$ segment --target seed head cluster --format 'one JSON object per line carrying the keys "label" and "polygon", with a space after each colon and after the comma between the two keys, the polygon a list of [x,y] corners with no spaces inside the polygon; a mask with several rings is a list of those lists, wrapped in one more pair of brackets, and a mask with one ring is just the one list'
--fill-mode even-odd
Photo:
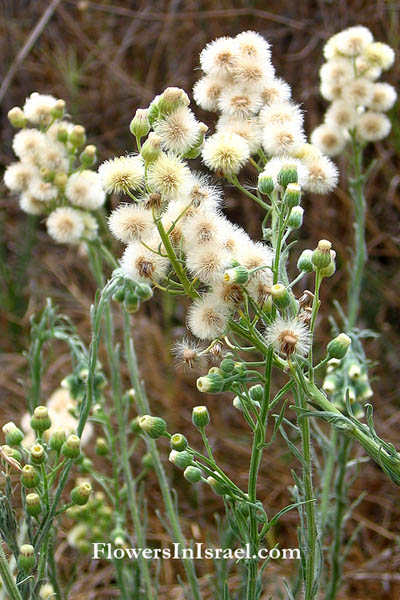
{"label": "seed head cluster", "polygon": [[375,41],[369,29],[364,26],[354,26],[337,33],[329,39],[324,48],[325,61],[320,70],[321,85],[320,89],[322,96],[331,103],[325,114],[324,123],[318,126],[311,135],[311,140],[321,151],[330,156],[335,156],[340,154],[353,136],[359,141],[365,143],[377,141],[386,137],[391,129],[391,122],[384,113],[391,109],[397,100],[396,90],[390,84],[378,81],[383,71],[388,70],[393,64],[395,56],[393,49],[388,45]]}

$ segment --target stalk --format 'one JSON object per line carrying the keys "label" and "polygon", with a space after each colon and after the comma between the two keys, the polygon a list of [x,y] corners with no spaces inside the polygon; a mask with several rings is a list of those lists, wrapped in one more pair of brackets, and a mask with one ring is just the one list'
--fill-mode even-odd
{"label": "stalk", "polygon": [[7,590],[9,596],[9,600],[22,600],[21,596],[15,581],[10,571],[7,559],[3,549],[2,543],[0,541],[0,574],[5,587]]}
{"label": "stalk", "polygon": [[[185,547],[186,543],[178,518],[167,478],[158,452],[156,442],[152,439],[146,436],[146,442],[147,448],[151,455],[158,480],[166,511],[173,535],[174,541],[180,544],[181,547]],[[146,394],[140,380],[136,355],[133,341],[129,333],[131,326],[129,319],[129,315],[124,311],[124,341],[125,351],[131,383],[135,393],[135,398],[140,414],[145,414],[151,412]],[[182,559],[183,566],[190,586],[192,600],[201,600],[199,586],[193,561],[186,559]]]}

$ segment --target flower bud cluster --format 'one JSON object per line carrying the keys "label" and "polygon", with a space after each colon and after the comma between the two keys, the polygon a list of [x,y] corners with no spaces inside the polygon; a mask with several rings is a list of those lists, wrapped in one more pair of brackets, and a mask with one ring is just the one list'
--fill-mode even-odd
{"label": "flower bud cluster", "polygon": [[19,160],[11,164],[5,171],[4,181],[9,190],[18,196],[21,209],[29,214],[46,216],[48,233],[56,242],[74,244],[86,239],[93,239],[96,235],[98,226],[95,214],[104,204],[106,196],[98,174],[90,169],[96,162],[96,146],[86,144],[86,136],[84,127],[70,123],[65,112],[65,102],[49,95],[45,95],[34,92],[26,100],[23,108],[16,107],[10,110],[8,115],[10,123],[19,130],[14,136],[13,150]]}
{"label": "flower bud cluster", "polygon": [[323,97],[331,103],[325,114],[324,122],[313,131],[311,141],[324,153],[331,156],[339,155],[353,136],[361,143],[373,142],[385,138],[390,132],[391,122],[384,113],[391,109],[397,100],[396,90],[390,84],[377,81],[381,74],[393,65],[395,54],[390,46],[374,41],[371,31],[364,26],[353,26],[334,35],[327,42],[324,48],[324,55],[326,59],[320,70],[321,85],[320,90]]}

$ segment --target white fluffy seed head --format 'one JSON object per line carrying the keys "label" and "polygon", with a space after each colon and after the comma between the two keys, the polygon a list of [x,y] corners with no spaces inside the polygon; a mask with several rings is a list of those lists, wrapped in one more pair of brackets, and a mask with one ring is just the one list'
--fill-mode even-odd
{"label": "white fluffy seed head", "polygon": [[391,47],[384,43],[378,42],[374,42],[365,47],[364,55],[366,59],[371,65],[379,67],[384,70],[389,69],[393,64],[395,59],[395,55],[394,51]]}
{"label": "white fluffy seed head", "polygon": [[248,270],[259,269],[250,275],[250,282],[261,282],[267,285],[272,284],[272,273],[270,267],[272,266],[274,254],[272,248],[260,242],[255,242],[251,241],[243,246],[240,261],[241,265],[245,267]]}
{"label": "white fluffy seed head", "polygon": [[394,105],[397,99],[397,93],[394,87],[387,83],[375,83],[373,85],[372,96],[368,106],[372,111],[381,112],[385,112],[391,109]]}
{"label": "white fluffy seed head", "polygon": [[250,154],[253,155],[261,148],[262,140],[262,130],[259,124],[257,117],[241,118],[232,117],[227,115],[222,115],[219,119],[216,126],[216,131],[228,134],[236,134],[240,136],[245,140],[249,147]]}
{"label": "white fluffy seed head", "polygon": [[228,266],[231,259],[228,251],[224,247],[222,243],[215,242],[204,245],[195,245],[186,248],[186,265],[190,272],[202,282],[209,285],[221,279],[224,272]]}
{"label": "white fluffy seed head", "polygon": [[378,66],[371,63],[364,54],[356,57],[355,61],[355,65],[357,76],[364,77],[372,81],[376,80],[380,77],[382,73],[382,69]]}
{"label": "white fluffy seed head", "polygon": [[232,133],[225,133],[219,132],[206,139],[202,153],[203,161],[211,170],[218,171],[228,175],[234,174],[238,173],[248,160],[250,156],[250,151],[247,142],[239,135]]}
{"label": "white fluffy seed head", "polygon": [[33,179],[38,178],[39,176],[39,171],[33,164],[25,162],[16,162],[7,167],[4,174],[4,182],[10,191],[15,192],[19,192],[26,191],[29,187]]}
{"label": "white fluffy seed head", "polygon": [[354,26],[339,32],[336,42],[341,53],[350,57],[355,57],[362,53],[373,40],[373,36],[370,30],[363,26],[357,25],[359,26]]}
{"label": "white fluffy seed head", "polygon": [[67,154],[64,145],[58,141],[54,141],[46,135],[46,142],[39,155],[39,166],[50,170],[66,172],[68,171],[69,163]]}
{"label": "white fluffy seed head", "polygon": [[84,224],[80,212],[70,207],[59,207],[50,214],[47,220],[47,229],[50,236],[56,241],[60,243],[68,243],[73,244],[78,243],[82,236],[84,231]]}
{"label": "white fluffy seed head", "polygon": [[263,147],[266,153],[271,156],[279,156],[293,153],[299,144],[305,143],[306,139],[303,129],[301,125],[288,123],[289,124],[280,124],[270,125],[263,130]]}
{"label": "white fluffy seed head", "polygon": [[88,170],[84,170],[73,174],[69,177],[65,190],[66,196],[73,205],[89,210],[96,210],[104,204],[106,196],[101,184],[98,173]]}
{"label": "white fluffy seed head", "polygon": [[98,232],[98,223],[94,216],[88,212],[84,212],[82,211],[80,216],[83,222],[84,228],[83,237],[91,240],[95,239]]}
{"label": "white fluffy seed head", "polygon": [[218,77],[210,76],[205,76],[196,82],[193,88],[193,97],[198,106],[208,111],[218,111],[218,101],[221,93],[225,86],[223,81],[221,81]]}
{"label": "white fluffy seed head", "polygon": [[24,193],[20,196],[19,203],[20,207],[22,211],[28,214],[35,215],[42,215],[45,211],[45,203],[38,200],[32,196],[28,193]]}
{"label": "white fluffy seed head", "polygon": [[169,114],[164,118],[156,122],[154,129],[155,133],[160,136],[162,146],[165,150],[173,152],[177,154],[183,154],[189,150],[196,143],[199,138],[199,125],[192,111],[185,106],[181,106]]}
{"label": "white fluffy seed head", "polygon": [[57,188],[50,182],[46,182],[39,178],[34,178],[29,187],[29,193],[38,200],[44,202],[49,202],[57,198],[59,192]]}
{"label": "white fluffy seed head", "polygon": [[144,176],[144,166],[143,159],[139,156],[121,156],[106,161],[100,165],[98,172],[103,189],[108,193],[113,193],[122,194],[134,190],[139,190],[143,186]]}
{"label": "white fluffy seed head", "polygon": [[391,128],[391,122],[384,114],[377,112],[367,111],[360,116],[357,124],[356,133],[359,140],[367,142],[379,141],[389,135]]}
{"label": "white fluffy seed head", "polygon": [[283,80],[279,78],[273,78],[273,79],[265,81],[260,88],[259,92],[263,103],[268,105],[277,102],[287,102],[291,97],[291,89],[289,85]]}
{"label": "white fluffy seed head", "polygon": [[327,124],[323,124],[314,129],[311,135],[311,143],[316,146],[325,154],[329,156],[336,156],[343,150],[346,144],[346,139],[343,130],[340,130]]}
{"label": "white fluffy seed head", "polygon": [[233,38],[227,37],[222,37],[209,42],[200,54],[200,65],[205,74],[220,75],[225,76],[230,74],[235,64],[238,51],[237,44]]}
{"label": "white fluffy seed head", "polygon": [[192,182],[191,172],[186,163],[171,153],[161,153],[157,160],[152,163],[148,170],[148,182],[149,186],[152,191],[161,195],[162,199],[168,201],[181,198],[186,197],[190,189]]}
{"label": "white fluffy seed head", "polygon": [[306,356],[311,346],[311,336],[309,330],[303,321],[295,318],[289,319],[285,319],[278,317],[268,328],[265,333],[266,343],[273,347],[276,352],[289,356],[294,353],[302,356]]}
{"label": "white fluffy seed head", "polygon": [[225,220],[224,225],[222,229],[222,241],[223,247],[227,250],[232,258],[240,262],[242,253],[243,247],[251,241],[249,236],[247,234],[242,228],[235,224],[234,224],[227,220]]}
{"label": "white fluffy seed head", "polygon": [[208,294],[197,300],[195,300],[189,309],[187,319],[189,328],[196,337],[203,340],[212,340],[222,335],[227,326],[229,315],[229,306],[220,302],[216,302],[216,297],[212,294]]}
{"label": "white fluffy seed head", "polygon": [[204,246],[218,242],[221,240],[221,233],[222,229],[221,222],[225,220],[225,219],[216,213],[205,210],[199,210],[192,216],[184,221],[182,228],[185,242],[185,247],[189,248],[193,246]]}
{"label": "white fluffy seed head", "polygon": [[354,128],[358,115],[355,106],[343,100],[335,100],[331,105],[327,111],[325,116],[325,120],[330,126],[335,127],[350,129]]}
{"label": "white fluffy seed head", "polygon": [[312,193],[323,195],[333,190],[337,186],[339,176],[337,168],[331,160],[325,156],[321,156],[307,161],[308,173],[308,181],[304,187],[305,191],[308,191]]}
{"label": "white fluffy seed head", "polygon": [[51,111],[54,107],[57,101],[57,99],[50,95],[45,95],[34,92],[26,99],[23,109],[25,117],[33,124],[41,126],[48,126],[52,120]]}
{"label": "white fluffy seed head", "polygon": [[235,83],[246,86],[255,91],[261,88],[265,79],[272,79],[274,76],[274,69],[270,61],[267,62],[257,61],[252,58],[238,56],[232,70],[232,76]]}
{"label": "white fluffy seed head", "polygon": [[[128,277],[137,282],[148,282],[152,280],[159,281],[166,274],[169,264],[169,260],[162,257],[143,246],[140,241],[134,241],[128,245],[121,259],[121,268]],[[150,247],[157,251],[157,244],[149,242]]]}
{"label": "white fluffy seed head", "polygon": [[265,62],[270,61],[271,56],[270,45],[265,38],[258,33],[250,30],[248,31],[244,31],[237,35],[235,38],[239,54],[246,57],[254,59],[258,61]]}
{"label": "white fluffy seed head", "polygon": [[342,94],[342,90],[343,86],[334,82],[327,82],[323,81],[320,86],[320,92],[322,97],[329,101],[333,101],[341,98]]}
{"label": "white fluffy seed head", "polygon": [[13,149],[16,155],[20,159],[38,164],[41,154],[46,144],[46,138],[42,133],[35,129],[23,129],[14,136],[13,143]]}
{"label": "white fluffy seed head", "polygon": [[146,209],[139,205],[125,204],[121,204],[109,215],[108,223],[113,236],[126,244],[142,239],[152,233],[154,226],[153,219],[151,211]]}
{"label": "white fluffy seed head", "polygon": [[343,57],[341,57],[329,61],[323,64],[320,70],[320,77],[322,82],[333,83],[337,85],[343,85],[354,78],[354,70],[351,61]]}
{"label": "white fluffy seed head", "polygon": [[261,110],[259,116],[260,124],[264,127],[279,125],[293,125],[302,128],[304,119],[303,114],[299,106],[292,102],[284,102],[276,102],[266,106]]}
{"label": "white fluffy seed head", "polygon": [[233,85],[231,86],[226,86],[221,93],[218,100],[218,109],[224,114],[241,119],[257,113],[260,109],[262,105],[262,101],[260,97],[257,93],[253,93],[241,85]]}
{"label": "white fluffy seed head", "polygon": [[372,97],[373,91],[373,84],[369,79],[365,78],[358,78],[347,83],[343,86],[342,93],[343,100],[347,103],[357,106],[367,106],[370,102]]}

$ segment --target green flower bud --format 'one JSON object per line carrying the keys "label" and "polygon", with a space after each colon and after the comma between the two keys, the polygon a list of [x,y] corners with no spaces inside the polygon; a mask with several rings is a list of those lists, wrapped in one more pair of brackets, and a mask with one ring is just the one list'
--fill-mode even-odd
{"label": "green flower bud", "polygon": [[219,373],[210,373],[209,375],[198,378],[196,383],[197,389],[201,392],[213,394],[211,393],[217,393],[221,392],[224,386],[224,380]]}
{"label": "green flower bud", "polygon": [[220,368],[224,376],[230,375],[233,371],[235,366],[235,361],[231,358],[226,358],[220,362]]}
{"label": "green flower bud", "polygon": [[66,105],[64,100],[60,99],[58,99],[54,105],[50,112],[51,116],[56,119],[61,119],[64,115]]}
{"label": "green flower bud", "polygon": [[258,189],[260,193],[264,195],[268,195],[272,193],[273,192],[275,187],[274,182],[272,177],[263,173],[260,173],[258,177]]}
{"label": "green flower bud", "polygon": [[332,394],[337,388],[338,383],[337,378],[335,375],[327,375],[324,380],[323,382],[323,386],[322,386],[324,391],[329,394]]}
{"label": "green flower bud", "polygon": [[145,283],[142,283],[137,286],[136,290],[137,296],[138,296],[140,300],[146,301],[152,298],[153,294],[153,290],[152,290],[151,286]]}
{"label": "green flower bud", "polygon": [[[241,412],[243,412],[243,404],[242,399],[237,396],[233,399],[232,405],[233,403],[234,408],[240,411]],[[254,410],[260,410],[261,406],[259,402],[251,399],[251,403]]]}
{"label": "green flower bud", "polygon": [[126,292],[125,290],[125,286],[122,286],[116,290],[112,297],[114,301],[121,303],[124,302]]}
{"label": "green flower bud", "polygon": [[301,186],[296,183],[289,183],[285,191],[284,195],[283,200],[289,208],[293,208],[299,205],[301,197]]}
{"label": "green flower bud", "polygon": [[138,435],[142,433],[142,430],[140,426],[140,417],[138,416],[131,420],[130,425],[130,429],[133,434]]}
{"label": "green flower bud", "polygon": [[89,145],[85,147],[80,155],[80,161],[82,165],[86,166],[90,166],[96,163],[97,151],[96,146],[92,145]]}
{"label": "green flower bud", "polygon": [[188,445],[188,441],[187,441],[186,437],[179,433],[173,434],[170,440],[170,445],[173,450],[180,452],[186,449]]}
{"label": "green flower bud", "polygon": [[60,190],[64,190],[65,187],[68,181],[68,176],[64,173],[56,173],[53,180],[53,184]]}
{"label": "green flower bud", "polygon": [[331,260],[330,264],[326,267],[325,268],[321,268],[319,272],[321,277],[325,278],[326,277],[330,277],[334,274],[336,270],[336,266],[335,261],[336,254],[332,249],[330,252]]}
{"label": "green flower bud", "polygon": [[164,419],[148,415],[144,415],[139,419],[139,424],[143,432],[147,433],[152,439],[156,439],[164,435],[167,431],[167,425]]}
{"label": "green flower bud", "polygon": [[48,583],[47,583],[41,587],[39,596],[41,600],[50,600],[55,598],[55,593],[54,589],[52,585]]}
{"label": "green flower bud", "polygon": [[159,109],[158,105],[160,97],[160,95],[157,95],[153,100],[149,106],[148,111],[148,118],[151,125],[155,122],[154,121],[158,119],[159,115]]}
{"label": "green flower bud", "polygon": [[288,291],[284,285],[280,284],[276,284],[271,287],[270,292],[274,304],[280,309],[287,309],[290,304],[290,296]]}
{"label": "green flower bud", "polygon": [[86,134],[85,129],[83,126],[79,125],[75,125],[72,130],[68,135],[68,140],[71,144],[72,146],[77,147],[83,147],[86,141]]}
{"label": "green flower bud", "polygon": [[38,443],[37,443],[32,446],[30,450],[30,454],[31,462],[36,465],[42,464],[42,463],[46,461],[47,458],[46,453],[42,445]]}
{"label": "green flower bud", "polygon": [[254,401],[259,403],[260,404],[263,402],[264,398],[264,388],[261,384],[258,384],[254,385],[249,388],[249,392],[250,398]]}
{"label": "green flower bud", "polygon": [[7,116],[10,123],[14,128],[23,128],[25,127],[27,123],[27,119],[25,117],[23,110],[19,107],[14,107],[8,112]]}
{"label": "green flower bud", "polygon": [[298,184],[298,177],[297,168],[296,164],[287,163],[283,165],[278,174],[277,180],[280,185],[285,188],[290,184]]}
{"label": "green flower bud", "polygon": [[61,449],[62,453],[66,458],[73,459],[77,458],[80,454],[80,439],[77,435],[73,434],[68,436]]}
{"label": "green flower bud", "polygon": [[67,128],[64,126],[60,126],[57,130],[57,140],[64,144],[68,141],[68,137],[69,133]]}
{"label": "green flower bud", "polygon": [[125,544],[125,537],[126,535],[123,529],[116,527],[111,533],[111,537],[110,535],[111,540],[116,547],[123,547]]}
{"label": "green flower bud", "polygon": [[133,135],[139,139],[145,136],[149,133],[150,129],[150,123],[148,114],[150,109],[137,109],[135,114],[130,124],[130,130]]}
{"label": "green flower bud", "polygon": [[125,294],[124,303],[124,307],[127,312],[131,314],[132,314],[136,313],[139,309],[140,305],[140,302],[136,292],[130,291]]}
{"label": "green flower bud", "polygon": [[153,162],[157,159],[161,152],[161,138],[153,132],[151,132],[146,140],[143,145],[141,151],[141,155],[144,160],[146,164]]}
{"label": "green flower bud", "polygon": [[244,362],[236,361],[234,364],[234,375],[235,373],[241,375],[242,375],[246,372],[247,368],[245,363]]}
{"label": "green flower bud", "polygon": [[47,408],[44,406],[39,406],[34,409],[33,415],[31,419],[31,426],[33,430],[39,433],[42,433],[47,430],[51,428],[51,420],[49,416]]}
{"label": "green flower bud", "polygon": [[327,240],[320,240],[317,247],[312,254],[312,263],[315,269],[323,269],[329,266],[331,262],[331,256],[330,252],[332,244]]}
{"label": "green flower bud", "polygon": [[3,453],[4,453],[12,458],[17,461],[20,462],[22,461],[22,455],[20,451],[7,445],[3,445],[2,447]]}
{"label": "green flower bud", "polygon": [[208,372],[208,375],[216,374],[220,376],[223,376],[223,371],[219,367],[213,366],[215,367],[211,367]]}
{"label": "green flower bud", "polygon": [[108,455],[109,451],[109,447],[106,440],[104,438],[100,437],[96,439],[95,446],[95,451],[96,455],[100,456],[104,456]]}
{"label": "green flower bud", "polygon": [[35,558],[33,545],[25,544],[21,546],[20,551],[17,562],[20,569],[26,573],[29,573],[34,567],[36,563]]}
{"label": "green flower bud", "polygon": [[141,461],[144,468],[149,469],[153,468],[154,464],[153,458],[151,454],[152,453],[148,453],[144,454]]}
{"label": "green flower bud", "polygon": [[27,488],[30,489],[37,487],[40,481],[40,477],[38,472],[33,465],[28,464],[22,468],[21,481],[22,485]]}
{"label": "green flower bud", "polygon": [[88,473],[92,472],[93,468],[93,463],[91,459],[85,456],[82,456],[79,460],[79,471],[82,473]]}
{"label": "green flower bud", "polygon": [[192,421],[194,425],[197,429],[202,430],[207,427],[210,422],[210,416],[208,410],[206,406],[197,406],[193,408],[192,415]]}
{"label": "green flower bud", "polygon": [[174,111],[178,108],[184,106],[189,106],[190,101],[188,96],[184,90],[176,87],[167,87],[161,95],[158,101],[158,108],[160,113],[164,114],[168,114]]}
{"label": "green flower bud", "polygon": [[9,422],[2,426],[2,430],[5,435],[5,440],[7,445],[13,446],[17,446],[23,441],[24,435],[22,431],[16,426],[14,422]]}
{"label": "green flower bud", "polygon": [[171,450],[169,457],[169,461],[179,468],[184,469],[188,466],[192,464],[193,460],[193,456],[187,450],[181,451]]}
{"label": "green flower bud", "polygon": [[313,251],[309,249],[305,249],[301,254],[298,260],[297,265],[298,270],[304,272],[308,273],[313,271],[313,266],[312,259]]}
{"label": "green flower bud", "polygon": [[233,268],[228,269],[224,274],[224,281],[230,284],[238,284],[243,285],[247,283],[249,279],[249,272],[244,266],[238,266]]}
{"label": "green flower bud", "polygon": [[81,483],[76,487],[72,489],[70,496],[73,503],[79,506],[83,506],[88,502],[90,495],[92,491],[92,487],[90,483],[86,481]]}
{"label": "green flower bud", "polygon": [[200,468],[193,466],[188,466],[184,471],[183,475],[187,481],[191,483],[195,483],[199,482],[202,478],[202,472]]}
{"label": "green flower bud", "polygon": [[227,492],[227,486],[222,482],[211,476],[209,476],[208,478],[207,476],[207,481],[215,493],[219,495],[225,495]]}
{"label": "green flower bud", "polygon": [[66,434],[65,430],[59,427],[54,429],[50,438],[49,443],[50,448],[58,452],[62,450],[61,449],[63,445],[66,440]]}
{"label": "green flower bud", "polygon": [[330,357],[338,359],[342,359],[346,354],[351,343],[351,338],[345,334],[342,333],[328,343],[327,348],[327,352]]}
{"label": "green flower bud", "polygon": [[301,227],[303,222],[303,218],[304,210],[303,208],[299,206],[294,206],[296,207],[293,207],[290,213],[288,220],[288,227],[292,229],[297,229]]}
{"label": "green flower bud", "polygon": [[40,498],[38,494],[36,493],[30,493],[26,495],[26,509],[27,513],[31,516],[35,516],[39,515],[42,510],[42,506]]}
{"label": "green flower bud", "polygon": [[353,363],[349,366],[348,370],[348,374],[351,379],[359,379],[361,376],[362,372],[359,364],[357,363]]}

